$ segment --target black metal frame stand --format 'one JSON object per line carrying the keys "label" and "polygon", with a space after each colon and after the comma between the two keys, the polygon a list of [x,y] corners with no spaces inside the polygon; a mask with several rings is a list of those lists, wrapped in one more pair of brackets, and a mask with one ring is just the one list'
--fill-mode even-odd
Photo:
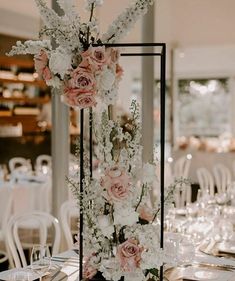
{"label": "black metal frame stand", "polygon": [[[125,48],[142,47],[159,47],[162,49],[158,52],[122,52],[120,56],[140,56],[138,57],[147,56],[159,56],[161,61],[160,62],[160,87],[161,85],[160,94],[160,120],[161,118],[160,125],[160,185],[161,212],[160,221],[161,222],[160,229],[160,247],[163,248],[164,246],[164,171],[165,163],[164,165],[165,155],[165,104],[166,82],[166,43],[121,43],[119,44],[104,44],[105,47]],[[84,169],[84,146],[83,142],[84,138],[84,109],[81,109],[80,112],[80,218],[79,241],[79,280],[82,281],[83,277],[83,231],[84,227],[83,222],[83,206],[82,201],[83,191]],[[92,115],[92,109],[89,109],[89,134],[90,170],[90,175],[92,179],[92,141],[92,128],[93,124]],[[163,281],[163,267],[161,267],[160,272],[160,280]],[[101,46],[99,45],[92,45],[95,46]]]}

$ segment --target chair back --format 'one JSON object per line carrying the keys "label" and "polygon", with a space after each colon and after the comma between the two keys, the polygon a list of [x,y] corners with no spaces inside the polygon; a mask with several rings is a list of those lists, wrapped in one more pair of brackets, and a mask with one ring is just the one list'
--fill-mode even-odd
{"label": "chair back", "polygon": [[218,164],[214,165],[213,169],[214,179],[215,177],[215,182],[217,189],[218,194],[223,193],[227,191],[227,189],[231,183],[232,179],[231,173],[229,169],[224,165],[220,163],[221,164]]}
{"label": "chair back", "polygon": [[189,171],[191,163],[191,159],[189,159],[185,156],[183,156],[176,160],[175,164],[174,165],[174,178],[179,178],[183,177],[184,178],[188,178],[189,176]]}
{"label": "chair back", "polygon": [[22,157],[15,157],[9,160],[9,169],[11,173],[18,167],[21,166],[26,168],[26,170],[32,170],[32,168],[31,161],[28,159],[26,159]]}
{"label": "chair back", "polygon": [[184,184],[177,186],[176,187],[174,198],[175,206],[177,208],[183,208],[188,204],[192,203],[192,188],[191,184],[182,183]]}
{"label": "chair back", "polygon": [[13,200],[12,193],[12,189],[9,187],[0,187],[0,229],[4,231],[6,228],[7,223],[11,216],[12,212]]}
{"label": "chair back", "polygon": [[215,192],[214,180],[212,175],[209,171],[208,169],[204,168],[199,168],[197,171],[197,175],[199,183],[199,185],[203,195],[209,194],[210,196],[214,196]]}
{"label": "chair back", "polygon": [[50,155],[48,155],[42,154],[44,155],[40,155],[36,158],[35,165],[35,170],[40,173],[44,173],[43,168],[44,167],[51,169],[52,164],[52,160]]}
{"label": "chair back", "polygon": [[59,250],[61,237],[61,233],[58,220],[50,214],[38,211],[32,212],[19,215],[12,216],[7,226],[6,233],[6,237],[8,246],[12,255],[16,268],[26,267],[27,265],[26,258],[23,249],[22,242],[21,244],[19,229],[22,228],[22,224],[31,220],[39,231],[39,243],[44,246],[47,242],[48,232],[48,226],[53,225],[54,229],[54,239],[52,247],[52,255],[58,254]]}
{"label": "chair back", "polygon": [[[68,249],[70,249],[72,248],[74,243],[73,240],[73,236],[71,226],[71,218],[78,218],[79,216],[79,210],[75,202],[71,200],[67,201],[66,201],[61,205],[60,212],[61,226],[64,233],[65,238],[67,243]],[[77,232],[78,234],[78,229]]]}

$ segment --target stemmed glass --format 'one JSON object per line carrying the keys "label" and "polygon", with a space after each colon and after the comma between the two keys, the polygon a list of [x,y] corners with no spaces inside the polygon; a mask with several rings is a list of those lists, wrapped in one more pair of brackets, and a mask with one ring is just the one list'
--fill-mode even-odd
{"label": "stemmed glass", "polygon": [[30,260],[31,269],[40,276],[40,281],[42,281],[42,277],[45,273],[49,271],[51,266],[51,257],[49,247],[45,245],[37,245],[33,247]]}

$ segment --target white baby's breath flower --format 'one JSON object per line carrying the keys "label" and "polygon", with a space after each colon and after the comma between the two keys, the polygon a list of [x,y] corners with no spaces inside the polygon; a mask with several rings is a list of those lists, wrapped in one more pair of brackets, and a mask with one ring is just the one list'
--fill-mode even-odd
{"label": "white baby's breath flower", "polygon": [[63,78],[66,73],[71,66],[71,54],[69,54],[66,52],[61,48],[57,48],[56,51],[52,52],[51,55],[49,62],[49,67],[51,71],[55,74],[59,74],[63,80]]}
{"label": "white baby's breath flower", "polygon": [[130,226],[134,225],[139,219],[139,214],[132,208],[121,208],[121,207],[114,211],[114,224],[117,225],[126,226],[124,225]]}

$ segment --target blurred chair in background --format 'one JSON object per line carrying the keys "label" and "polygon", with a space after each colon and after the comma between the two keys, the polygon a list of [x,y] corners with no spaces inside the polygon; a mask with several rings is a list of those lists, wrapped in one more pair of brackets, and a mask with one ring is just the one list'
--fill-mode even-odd
{"label": "blurred chair in background", "polygon": [[[36,211],[27,213],[20,215],[16,215],[11,218],[7,225],[6,234],[6,239],[14,261],[14,267],[19,268],[27,266],[27,260],[24,251],[24,246],[21,240],[20,232],[22,224],[26,223],[31,220],[35,225],[35,229],[39,235],[37,238],[37,241],[29,241],[29,244],[31,244],[31,248],[36,244],[44,245],[48,245],[52,247],[52,255],[58,254],[59,250],[61,237],[61,233],[59,223],[57,219],[51,215],[43,212]],[[53,241],[48,241],[49,235],[49,230],[51,233],[51,227],[53,227]],[[49,236],[52,237],[52,235]]]}
{"label": "blurred chair in background", "polygon": [[173,170],[173,174],[175,179],[183,177],[184,178],[188,178],[189,176],[189,171],[191,163],[192,156],[189,153],[189,155],[181,157],[175,161]]}
{"label": "blurred chair in background", "polygon": [[215,189],[214,180],[212,175],[209,171],[208,169],[204,168],[199,168],[197,171],[197,175],[199,183],[200,188],[202,192],[202,195],[210,194],[208,195],[213,196],[215,195]]}
{"label": "blurred chair in background", "polygon": [[35,170],[37,174],[48,174],[51,169],[52,165],[52,160],[50,155],[46,155],[42,154],[44,155],[40,155],[36,158],[35,165]]}
{"label": "blurred chair in background", "polygon": [[21,168],[23,173],[24,169],[26,171],[31,171],[32,169],[32,165],[30,160],[28,159],[26,159],[22,157],[15,157],[9,160],[9,168],[11,173],[12,173],[17,169]]}
{"label": "blurred chair in background", "polygon": [[[74,235],[77,235],[78,233],[78,224],[79,210],[77,206],[76,202],[70,200],[65,202],[61,205],[60,212],[61,226],[64,233],[65,238],[67,243],[68,249],[71,249],[73,247],[74,243]],[[74,223],[74,227],[73,225]]]}
{"label": "blurred chair in background", "polygon": [[175,207],[178,208],[183,208],[187,206],[185,205],[192,203],[192,188],[191,184],[190,184],[183,183],[177,186],[176,187],[175,195],[174,197]]}
{"label": "blurred chair in background", "polygon": [[222,193],[226,193],[227,189],[231,183],[232,179],[231,173],[230,171],[225,165],[221,164],[217,164],[213,166],[213,172],[215,180],[215,184],[217,188],[217,192],[220,194]]}

